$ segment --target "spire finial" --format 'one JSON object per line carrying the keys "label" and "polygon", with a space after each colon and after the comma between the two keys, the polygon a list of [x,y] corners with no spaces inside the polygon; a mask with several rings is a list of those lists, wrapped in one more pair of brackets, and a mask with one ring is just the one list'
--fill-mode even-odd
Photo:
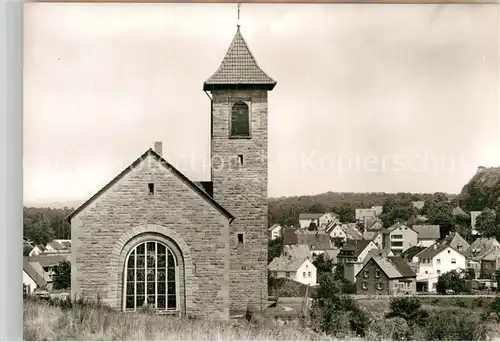
{"label": "spire finial", "polygon": [[238,3],[237,6],[237,26],[239,29],[240,25],[240,11],[241,3]]}

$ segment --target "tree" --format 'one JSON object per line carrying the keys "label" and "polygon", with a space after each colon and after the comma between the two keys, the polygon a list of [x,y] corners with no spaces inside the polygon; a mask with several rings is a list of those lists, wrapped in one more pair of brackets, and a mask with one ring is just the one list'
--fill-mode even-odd
{"label": "tree", "polygon": [[475,229],[485,237],[492,237],[497,235],[497,219],[495,211],[488,209],[483,210],[482,212],[476,219]]}
{"label": "tree", "polygon": [[67,261],[63,261],[54,267],[53,282],[53,287],[55,290],[60,289],[69,289],[71,286],[71,266],[70,262],[66,260]]}
{"label": "tree", "polygon": [[449,202],[447,196],[443,193],[438,193],[432,194],[432,197],[425,202],[422,212],[428,219],[429,224],[439,225],[440,227],[441,238],[445,237],[449,232],[454,231],[455,227],[455,218],[453,215],[453,204]]}
{"label": "tree", "polygon": [[327,257],[326,257],[323,253],[318,255],[314,258],[313,265],[316,267],[317,271],[317,275],[318,277],[325,273],[330,274],[332,273],[332,268],[333,270],[334,265],[333,261]]}
{"label": "tree", "polygon": [[279,257],[282,253],[283,249],[283,239],[282,237],[278,237],[277,239],[271,240],[268,241],[268,265],[275,257]]}
{"label": "tree", "polygon": [[428,312],[421,308],[421,303],[418,298],[410,297],[395,297],[390,299],[390,311],[384,316],[387,318],[392,318],[399,317],[404,319],[410,327],[417,326],[423,327],[426,323],[426,320],[428,316]]}
{"label": "tree", "polygon": [[467,268],[464,272],[464,279],[467,280],[474,280],[475,278],[475,270],[472,268]]}
{"label": "tree", "polygon": [[446,294],[448,290],[452,291],[456,294],[467,293],[471,290],[467,286],[465,279],[465,272],[462,271],[460,272],[456,270],[452,270],[440,275],[437,282],[436,287],[436,291],[440,294]]}
{"label": "tree", "polygon": [[500,297],[497,296],[490,304],[487,309],[487,312],[486,312],[488,316],[492,313],[495,315],[495,319],[497,323],[500,323]]}
{"label": "tree", "polygon": [[400,199],[393,197],[387,199],[384,203],[383,207],[382,220],[385,227],[389,227],[396,223],[396,222],[407,223],[415,218],[417,211],[411,202],[410,198],[406,199]]}
{"label": "tree", "polygon": [[355,222],[355,209],[349,204],[344,204],[340,206],[333,209],[333,212],[337,214],[340,221],[340,222],[345,223],[350,223]]}

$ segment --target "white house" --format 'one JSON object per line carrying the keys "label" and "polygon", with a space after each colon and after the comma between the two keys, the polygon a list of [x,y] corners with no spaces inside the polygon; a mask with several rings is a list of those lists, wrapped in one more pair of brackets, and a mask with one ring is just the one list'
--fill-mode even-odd
{"label": "white house", "polygon": [[325,214],[321,213],[301,213],[303,214],[299,214],[299,224],[300,228],[309,228],[309,227],[311,223],[315,223],[317,227],[320,227],[320,224],[319,219]]}
{"label": "white house", "polygon": [[31,294],[34,290],[38,288],[43,287],[47,284],[43,278],[33,267],[29,262],[27,257],[23,257],[23,289],[26,294]]}
{"label": "white house", "polygon": [[34,256],[39,255],[39,254],[44,252],[46,250],[41,246],[37,245],[29,252],[28,256]]}
{"label": "white house", "polygon": [[417,239],[417,243],[419,246],[428,247],[436,243],[440,238],[440,225],[413,225],[412,228],[418,234]]}
{"label": "white house", "polygon": [[268,232],[269,238],[270,240],[274,240],[282,236],[282,228],[280,225],[276,224],[275,224],[268,228]]}
{"label": "white house", "polygon": [[483,212],[481,211],[472,211],[470,212],[471,222],[471,231],[472,235],[478,235],[478,233],[475,229],[475,224],[476,226],[477,217]]}
{"label": "white house", "polygon": [[340,222],[337,215],[331,212],[328,212],[319,217],[319,227],[325,227],[329,224],[333,222],[339,223]]}
{"label": "white house", "polygon": [[378,215],[376,215],[376,210],[375,210],[372,208],[357,208],[359,209],[355,209],[355,218],[357,222],[361,222],[365,220],[365,218],[374,218]]}
{"label": "white house", "polygon": [[283,256],[275,257],[269,265],[268,268],[274,278],[284,278],[293,280],[303,284],[313,286],[317,284],[317,272],[316,268],[308,258],[295,258]]}
{"label": "white house", "polygon": [[352,240],[359,240],[363,239],[363,236],[356,227],[356,223],[352,223],[343,224],[336,223],[328,225],[326,232],[331,238],[338,238],[343,241]]}
{"label": "white house", "polygon": [[436,286],[439,275],[443,274],[452,270],[466,269],[467,265],[466,256],[449,245],[439,244],[434,244],[414,256],[412,261],[418,263],[417,284],[422,287],[423,291],[436,292]]}
{"label": "white house", "polygon": [[402,253],[412,246],[416,246],[418,242],[418,236],[417,232],[410,228],[405,225],[398,222],[383,232],[383,249],[391,249],[395,255]]}

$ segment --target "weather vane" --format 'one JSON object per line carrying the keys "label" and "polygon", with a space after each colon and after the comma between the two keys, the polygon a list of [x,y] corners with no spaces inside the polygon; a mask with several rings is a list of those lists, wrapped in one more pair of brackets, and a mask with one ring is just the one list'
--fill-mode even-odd
{"label": "weather vane", "polygon": [[238,3],[237,6],[237,27],[240,27],[240,22],[239,24],[240,18],[240,9],[241,3]]}

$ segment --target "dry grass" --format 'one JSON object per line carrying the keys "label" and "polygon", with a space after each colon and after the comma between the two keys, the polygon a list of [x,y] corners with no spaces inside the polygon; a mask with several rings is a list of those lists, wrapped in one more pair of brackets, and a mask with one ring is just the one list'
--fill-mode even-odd
{"label": "dry grass", "polygon": [[207,320],[192,320],[173,317],[160,316],[147,313],[127,313],[111,312],[103,308],[85,307],[63,310],[58,307],[35,301],[27,300],[24,304],[24,340],[153,340],[210,340],[214,341],[229,340],[327,340],[329,339],[302,327],[297,323],[289,323],[284,327],[275,322],[258,318],[256,322],[239,321],[222,322]]}

